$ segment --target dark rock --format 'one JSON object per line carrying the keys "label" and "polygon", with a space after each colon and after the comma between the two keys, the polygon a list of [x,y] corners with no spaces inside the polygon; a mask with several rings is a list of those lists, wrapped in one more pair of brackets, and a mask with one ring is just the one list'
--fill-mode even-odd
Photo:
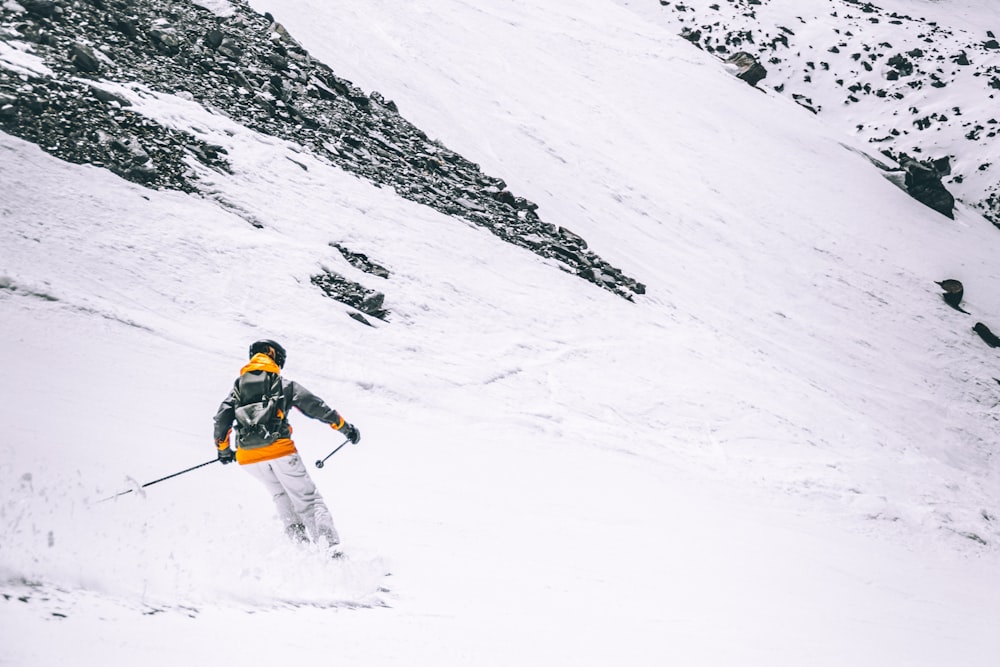
{"label": "dark rock", "polygon": [[1000,347],[1000,340],[986,325],[981,322],[977,322],[974,326],[973,329],[980,337],[984,342],[992,348]]}
{"label": "dark rock", "polygon": [[130,39],[133,40],[137,38],[139,34],[138,27],[134,19],[126,18],[121,18],[116,21],[115,25],[115,29]]}
{"label": "dark rock", "polygon": [[943,298],[946,303],[954,308],[958,308],[963,298],[964,292],[963,284],[959,281],[954,279],[947,279],[936,283],[943,289]]}
{"label": "dark rock", "polygon": [[92,49],[82,44],[74,43],[70,49],[70,58],[75,67],[81,72],[96,73],[101,70],[101,66],[100,62]]}
{"label": "dark rock", "polygon": [[311,95],[327,101],[332,101],[343,95],[344,93],[339,94],[330,86],[318,78],[312,77],[308,90]]}
{"label": "dark rock", "polygon": [[382,308],[384,302],[385,294],[376,291],[375,293],[365,298],[361,303],[358,309],[366,313],[374,315],[377,313],[382,313],[386,312]]}
{"label": "dark rock", "polygon": [[946,155],[945,157],[931,160],[930,164],[934,171],[940,176],[946,176],[952,173],[950,158]]}
{"label": "dark rock", "polygon": [[213,28],[207,32],[203,38],[203,42],[210,48],[214,50],[218,48],[222,43],[222,42],[225,37],[224,33],[220,30]]}
{"label": "dark rock", "polygon": [[337,273],[324,269],[324,273],[315,275],[310,278],[311,282],[322,290],[327,296],[354,308],[366,314],[381,320],[386,320],[389,313],[383,308],[384,300],[384,295],[352,281]]}
{"label": "dark rock", "polygon": [[752,86],[756,86],[756,84],[767,76],[767,71],[761,64],[757,58],[746,52],[741,51],[727,58],[725,62],[734,68],[737,77],[743,80]]}
{"label": "dark rock", "polygon": [[491,193],[494,199],[513,208],[516,206],[516,198],[510,191],[503,189]]}
{"label": "dark rock", "polygon": [[175,34],[173,30],[161,29],[154,29],[149,31],[149,36],[158,50],[162,53],[172,56],[178,54],[181,49],[181,39]]}
{"label": "dark rock", "polygon": [[52,0],[19,0],[19,4],[30,14],[43,18],[52,18],[56,13],[56,3]]}
{"label": "dark rock", "polygon": [[793,94],[792,96],[794,101],[806,109],[815,114],[819,114],[819,110],[813,105],[813,101],[809,98],[803,95],[799,94]]}
{"label": "dark rock", "polygon": [[583,238],[567,229],[559,226],[558,231],[559,236],[568,244],[579,249],[587,249],[587,242]]}
{"label": "dark rock", "polygon": [[235,61],[239,61],[245,51],[235,39],[226,36],[217,47],[217,51],[221,54]]}
{"label": "dark rock", "polygon": [[900,164],[905,173],[904,184],[907,191],[910,195],[922,203],[950,218],[954,218],[954,209],[955,199],[947,190],[941,182],[941,173],[937,170],[932,162],[922,162],[905,156],[900,159]]}
{"label": "dark rock", "polygon": [[695,30],[685,27],[681,33],[681,37],[686,40],[699,47],[701,47],[700,43],[702,36],[701,30]]}
{"label": "dark rock", "polygon": [[887,78],[893,80],[899,77],[908,76],[912,75],[914,70],[914,66],[912,62],[899,53],[887,59],[887,65],[894,69],[887,74]]}
{"label": "dark rock", "polygon": [[277,53],[272,52],[264,55],[265,60],[273,67],[280,71],[288,70],[288,58],[282,56]]}
{"label": "dark rock", "polygon": [[390,274],[386,268],[370,260],[368,256],[362,253],[352,252],[340,244],[336,243],[329,244],[338,250],[341,254],[352,266],[369,274],[388,279]]}
{"label": "dark rock", "polygon": [[128,107],[133,106],[131,102],[125,98],[114,93],[93,86],[90,90],[94,97],[103,102],[116,104],[121,107]]}
{"label": "dark rock", "polygon": [[374,327],[362,314],[355,312],[351,312],[348,316],[357,321],[370,327]]}

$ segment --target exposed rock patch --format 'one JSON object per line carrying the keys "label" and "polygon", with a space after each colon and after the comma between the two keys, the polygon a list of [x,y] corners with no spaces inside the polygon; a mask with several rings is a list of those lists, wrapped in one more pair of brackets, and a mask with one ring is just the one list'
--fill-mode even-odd
{"label": "exposed rock patch", "polygon": [[[329,270],[323,270],[325,272],[311,276],[311,282],[332,298],[348,305],[365,314],[384,321],[388,319],[388,311],[383,308],[385,294],[364,287],[357,283],[346,278],[342,275]],[[360,318],[362,322],[368,324],[367,320]]]}
{"label": "exposed rock patch", "polygon": [[401,116],[395,104],[376,92],[366,94],[305,51],[271,16],[257,14],[243,0],[231,0],[232,12],[222,16],[190,2],[173,0],[9,0],[0,3],[0,41],[41,58],[49,72],[27,71],[0,60],[0,129],[33,142],[66,161],[101,165],[128,179],[150,187],[197,191],[198,179],[185,162],[190,157],[213,169],[228,170],[225,152],[186,133],[172,130],[129,110],[127,102],[89,86],[87,81],[138,82],[156,91],[184,95],[257,131],[298,143],[320,157],[359,177],[393,188],[399,195],[483,227],[508,242],[557,261],[562,268],[627,299],[646,292],[644,286],[588,249],[579,237],[538,217],[537,205],[508,191],[503,179],[483,174],[478,165],[431,139]]}
{"label": "exposed rock patch", "polygon": [[[942,179],[941,188],[978,210],[1000,227],[1000,171],[994,156],[1000,154],[1000,45],[994,32],[1000,25],[983,25],[981,34],[947,27],[918,15],[905,15],[862,0],[835,0],[797,4],[794,15],[779,13],[792,3],[770,0],[659,0],[658,16],[675,27],[681,36],[725,61],[739,51],[754,56],[768,69],[767,83],[808,110],[844,124],[844,130],[896,155],[949,157],[954,171]],[[934,209],[945,211],[944,196],[934,196]],[[955,92],[961,91],[965,99],[956,101]]]}

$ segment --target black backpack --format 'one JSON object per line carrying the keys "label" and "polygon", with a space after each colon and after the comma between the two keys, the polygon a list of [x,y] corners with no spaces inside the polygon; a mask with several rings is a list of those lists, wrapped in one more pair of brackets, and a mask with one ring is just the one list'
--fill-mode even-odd
{"label": "black backpack", "polygon": [[279,439],[290,437],[290,430],[286,417],[285,400],[280,377],[277,373],[260,370],[243,373],[234,385],[236,427],[239,446],[248,449],[259,448],[270,444]]}

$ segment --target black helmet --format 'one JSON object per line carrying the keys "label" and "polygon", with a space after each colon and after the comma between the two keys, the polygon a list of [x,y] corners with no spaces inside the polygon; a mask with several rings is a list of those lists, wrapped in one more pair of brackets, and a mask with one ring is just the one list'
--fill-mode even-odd
{"label": "black helmet", "polygon": [[286,359],[286,353],[284,348],[276,342],[268,339],[264,339],[252,343],[249,349],[249,357],[252,358],[255,354],[262,353],[270,357],[279,367],[283,367]]}

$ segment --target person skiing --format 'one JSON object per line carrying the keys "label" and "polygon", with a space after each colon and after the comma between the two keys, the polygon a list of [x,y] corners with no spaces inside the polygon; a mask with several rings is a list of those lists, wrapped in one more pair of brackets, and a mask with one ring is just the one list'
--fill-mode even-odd
{"label": "person skiing", "polygon": [[[291,437],[292,429],[288,422],[288,413],[293,406],[309,417],[324,422],[347,437],[353,445],[360,441],[360,432],[354,425],[347,423],[339,413],[298,383],[284,378],[280,374],[286,360],[286,350],[275,341],[266,339],[254,342],[249,349],[249,362],[243,366],[231,392],[222,402],[214,418],[214,437],[219,461],[224,464],[235,461],[264,484],[271,493],[287,535],[295,541],[311,541],[331,549],[341,542],[330,512],[308,473]],[[229,447],[234,420],[236,429],[235,450]]]}

